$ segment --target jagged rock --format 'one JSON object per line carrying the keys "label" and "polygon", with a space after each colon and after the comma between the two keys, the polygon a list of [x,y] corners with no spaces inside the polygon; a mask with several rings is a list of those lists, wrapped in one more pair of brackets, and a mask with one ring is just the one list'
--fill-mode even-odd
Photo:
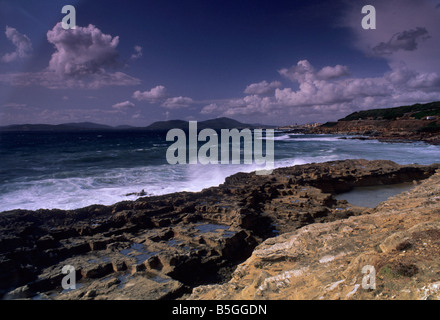
{"label": "jagged rock", "polygon": [[176,281],[165,275],[153,272],[138,272],[134,275],[130,276],[122,274],[110,278],[103,281],[96,281],[89,283],[85,283],[79,288],[65,292],[56,296],[56,300],[89,300],[94,299],[105,300],[154,300],[169,299],[174,297],[184,290],[182,283]]}
{"label": "jagged rock", "polygon": [[102,264],[92,265],[86,268],[81,270],[81,273],[84,278],[92,279],[97,278],[101,278],[113,272],[113,265],[110,263],[105,263],[107,264]]}
{"label": "jagged rock", "polygon": [[[238,266],[229,282],[221,285],[195,287],[188,299],[389,299],[440,299],[439,281],[440,273],[440,201],[426,201],[440,196],[440,172],[408,191],[393,197],[382,203],[369,214],[332,222],[309,225],[292,232],[268,239],[256,247],[250,258]],[[375,272],[375,289],[368,286],[370,278],[364,284],[364,279],[373,267]]]}
{"label": "jagged rock", "polygon": [[21,299],[28,298],[32,296],[32,293],[28,285],[24,285],[26,286],[19,287],[7,293],[4,298],[6,300],[17,299]]}
{"label": "jagged rock", "polygon": [[[269,176],[258,176],[253,173],[239,173],[228,177],[222,185],[205,189],[198,193],[185,192],[141,198],[135,201],[126,201],[110,206],[91,206],[75,210],[14,210],[0,214],[0,295],[4,295],[12,289],[27,286],[26,295],[42,297],[75,299],[152,298],[176,297],[189,288],[208,283],[231,281],[225,291],[218,296],[269,298],[277,296],[293,282],[302,280],[302,273],[313,272],[313,268],[307,269],[301,264],[312,256],[311,265],[330,267],[337,263],[343,264],[350,277],[359,265],[353,254],[362,248],[360,234],[367,231],[373,234],[382,224],[388,226],[386,222],[372,217],[377,210],[388,210],[387,203],[383,203],[376,210],[358,207],[334,198],[335,194],[360,186],[417,181],[431,177],[440,166],[400,165],[387,161],[345,160],[275,169]],[[375,265],[381,274],[409,278],[423,274],[424,267],[410,260],[388,260],[384,256],[419,250],[424,233],[435,239],[437,229],[412,230],[409,234],[403,229],[377,238],[366,261]],[[79,289],[64,293],[60,285],[64,275],[60,272],[65,265],[75,266]],[[250,257],[258,271],[250,277],[248,288],[241,288],[241,278],[246,279],[246,268],[241,266],[232,274],[236,265]],[[430,208],[439,204],[437,190],[429,195],[423,194],[417,202],[422,207]],[[136,280],[140,283],[142,293],[119,291],[118,286],[128,289]],[[402,240],[385,239],[396,232],[404,232]],[[334,286],[333,292],[351,282],[347,280]],[[415,202],[403,201],[398,208],[412,206]],[[358,218],[369,219],[369,225],[359,222]],[[316,275],[311,278],[312,283],[322,281]],[[356,298],[361,291],[357,290],[349,296]],[[127,283],[118,278],[133,277]],[[280,269],[278,273],[271,269],[272,265]],[[340,233],[335,232],[334,227],[339,225]],[[152,273],[159,277],[152,281]],[[358,234],[360,239],[350,238]],[[323,236],[327,242],[319,242]],[[335,283],[342,279],[331,279]],[[424,182],[416,187],[426,186]],[[290,265],[291,269],[282,269]]]}

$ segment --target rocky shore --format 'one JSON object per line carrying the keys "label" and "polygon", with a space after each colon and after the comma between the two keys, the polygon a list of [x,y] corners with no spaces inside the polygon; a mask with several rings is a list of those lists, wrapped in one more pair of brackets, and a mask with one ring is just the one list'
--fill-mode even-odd
{"label": "rocky shore", "polygon": [[417,104],[406,106],[366,110],[355,112],[336,122],[328,122],[318,127],[312,128],[307,132],[317,134],[345,134],[358,136],[362,139],[376,139],[383,142],[397,142],[420,141],[431,144],[440,144],[440,101],[421,104]]}
{"label": "rocky shore", "polygon": [[356,136],[361,136],[360,139],[367,139],[378,140],[382,142],[409,142],[419,141],[431,144],[440,145],[440,117],[436,120],[430,120],[422,119],[418,120],[414,119],[384,120],[363,120],[341,121],[334,123],[329,123],[309,130],[308,133],[315,134],[344,134]]}
{"label": "rocky shore", "polygon": [[[250,258],[238,266],[229,282],[224,284],[202,286],[195,288],[189,299],[360,299],[373,299],[440,300],[440,170],[436,174],[411,190],[393,197],[366,214],[332,222],[310,225],[265,241],[254,250]],[[375,287],[371,286],[370,274],[375,278]]]}
{"label": "rocky shore", "polygon": [[[135,201],[124,201],[111,206],[95,205],[75,210],[17,210],[0,213],[0,296],[5,299],[203,299],[378,298],[402,297],[419,298],[435,296],[440,276],[439,254],[440,214],[439,165],[399,165],[390,161],[346,160],[276,169],[270,176],[258,176],[253,173],[239,173],[227,178],[223,184],[196,193],[182,192],[160,196],[143,197]],[[356,206],[334,197],[337,193],[348,191],[355,187],[393,184],[414,181],[415,188],[372,209]],[[381,279],[379,291],[361,291],[358,285],[362,276],[357,269],[364,264],[374,265]],[[77,289],[64,291],[60,286],[63,278],[62,268],[68,264],[76,269]]]}

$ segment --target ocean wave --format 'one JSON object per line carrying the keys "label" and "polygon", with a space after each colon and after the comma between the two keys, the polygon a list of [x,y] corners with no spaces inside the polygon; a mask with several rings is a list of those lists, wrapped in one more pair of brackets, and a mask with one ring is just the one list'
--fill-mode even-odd
{"label": "ocean wave", "polygon": [[0,188],[0,211],[19,209],[35,210],[43,208],[50,209],[61,209],[70,210],[94,204],[110,205],[123,200],[135,200],[138,196],[126,194],[135,194],[143,190],[149,195],[161,195],[176,192],[185,191],[196,192],[212,186],[217,186],[225,181],[226,177],[238,172],[252,172],[262,167],[251,165],[161,165],[126,169],[122,168],[104,171],[100,170],[93,175],[86,177],[54,178],[41,178],[37,180],[23,180],[10,183],[7,188]]}
{"label": "ocean wave", "polygon": [[305,134],[296,134],[290,133],[285,135],[270,137],[271,138],[264,136],[260,138],[256,138],[256,139],[265,140],[273,140],[277,141],[288,140],[296,140],[291,136],[302,136]]}
{"label": "ocean wave", "polygon": [[293,138],[290,140],[299,141],[311,141],[328,142],[337,142],[342,141],[344,140],[339,138],[341,137],[308,137],[306,138]]}
{"label": "ocean wave", "polygon": [[[100,145],[83,150],[80,143],[74,148],[80,151],[74,155],[66,154],[55,148],[46,150],[36,149],[27,155],[22,154],[17,158],[15,151],[2,154],[3,166],[0,177],[4,181],[0,185],[0,211],[16,209],[25,209],[34,210],[42,208],[74,209],[94,204],[110,205],[123,200],[136,200],[136,194],[143,190],[149,195],[159,195],[182,191],[190,191],[194,192],[223,183],[227,177],[238,172],[250,172],[264,168],[255,164],[247,165],[168,165],[165,158],[167,144],[154,140],[131,145],[131,139],[129,144],[122,144],[120,148],[115,147],[116,142],[112,141],[112,148]],[[412,143],[392,144],[369,140],[362,141],[349,139],[340,139],[341,136],[318,135],[310,136],[299,134],[282,134],[273,138],[280,141],[275,143],[275,168],[338,160],[363,158],[368,160],[387,159],[402,164],[416,163],[425,164],[440,162],[440,146]]]}

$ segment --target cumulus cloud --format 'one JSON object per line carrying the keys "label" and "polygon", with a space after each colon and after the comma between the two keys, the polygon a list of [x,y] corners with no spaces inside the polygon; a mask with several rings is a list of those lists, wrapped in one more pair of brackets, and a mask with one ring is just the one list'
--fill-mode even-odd
{"label": "cumulus cloud", "polygon": [[15,51],[13,52],[4,54],[1,58],[2,61],[8,63],[19,59],[28,57],[32,51],[32,44],[30,40],[26,35],[22,34],[12,27],[6,26],[6,30],[5,33],[7,38],[12,42],[15,47]]}
{"label": "cumulus cloud", "polygon": [[[310,65],[306,72],[301,72],[301,77],[294,77],[299,79],[299,89],[295,90],[288,88],[276,90],[275,95],[277,102],[284,106],[296,107],[297,106],[329,106],[337,104],[349,103],[354,108],[374,107],[371,102],[379,103],[376,107],[402,103],[420,100],[420,102],[435,98],[439,99],[440,79],[438,74],[432,72],[428,73],[419,72],[410,69],[404,64],[395,67],[381,77],[351,78],[341,78],[343,79],[329,78],[324,80],[318,77],[313,68],[308,62],[300,61],[300,65]],[[428,94],[432,92],[435,94]]]}
{"label": "cumulus cloud", "polygon": [[117,103],[112,106],[112,108],[117,110],[120,111],[125,111],[127,110],[136,107],[134,106],[136,105],[129,101],[125,101],[123,102]]}
{"label": "cumulus cloud", "polygon": [[134,47],[135,53],[132,54],[131,57],[132,60],[136,60],[142,57],[143,53],[143,48],[140,46],[137,45]]}
{"label": "cumulus cloud", "polygon": [[201,109],[201,114],[210,114],[215,113],[219,114],[223,116],[246,115],[257,115],[266,114],[272,111],[274,107],[277,107],[276,102],[273,97],[264,97],[257,95],[250,95],[242,98],[225,100],[213,103],[207,105]]}
{"label": "cumulus cloud", "polygon": [[291,81],[302,82],[310,80],[314,80],[316,77],[315,70],[313,66],[306,60],[301,60],[296,65],[289,68],[284,68],[278,71],[281,75],[291,80]]}
{"label": "cumulus cloud", "polygon": [[417,49],[418,45],[418,41],[426,40],[430,37],[426,28],[418,27],[418,28],[397,33],[391,37],[391,39],[387,42],[382,42],[376,46],[372,49],[375,54],[382,55],[391,54],[399,50],[413,51]]}
{"label": "cumulus cloud", "polygon": [[186,97],[178,96],[180,97],[175,97],[166,99],[162,104],[162,107],[172,109],[183,108],[187,107],[193,103],[194,102],[192,98]]}
{"label": "cumulus cloud", "polygon": [[421,73],[408,68],[405,64],[401,64],[391,70],[391,71],[386,73],[384,77],[388,81],[393,85],[397,87],[404,88],[408,88],[412,90],[417,89],[422,89],[426,91],[433,90],[437,90],[440,86],[440,77],[437,73],[433,72]]}
{"label": "cumulus cloud", "polygon": [[282,86],[281,82],[277,81],[275,81],[268,83],[267,81],[263,81],[261,82],[252,84],[247,86],[244,92],[245,94],[254,95],[269,95],[273,94],[276,88],[281,88]]}
{"label": "cumulus cloud", "polygon": [[216,114],[226,116],[240,115],[244,116],[257,115],[281,119],[285,118],[287,114],[305,116],[326,119],[343,116],[354,111],[372,108],[389,107],[412,103],[440,100],[440,76],[434,72],[418,72],[411,69],[402,63],[380,77],[349,77],[348,68],[340,65],[333,67],[327,66],[317,71],[308,60],[301,60],[294,67],[281,69],[278,73],[300,85],[295,89],[290,87],[282,88],[276,88],[273,96],[249,95],[239,99],[231,99],[208,104],[201,110],[201,114]]}
{"label": "cumulus cloud", "polygon": [[292,81],[301,83],[304,82],[316,80],[324,80],[335,79],[344,76],[349,75],[349,70],[347,66],[337,65],[333,67],[329,66],[324,66],[320,71],[315,71],[315,69],[308,60],[301,60],[295,65],[289,68],[284,68],[278,71],[280,75],[284,76]]}
{"label": "cumulus cloud", "polygon": [[203,114],[210,114],[215,113],[219,111],[219,105],[216,103],[212,103],[210,104],[205,106],[201,109],[200,113]]}
{"label": "cumulus cloud", "polygon": [[316,74],[318,79],[326,80],[331,79],[335,79],[340,77],[349,75],[349,71],[347,66],[337,65],[335,67],[327,66],[323,68]]}
{"label": "cumulus cloud", "polygon": [[52,55],[47,68],[39,72],[17,73],[6,74],[0,75],[0,82],[5,82],[12,85],[25,86],[37,85],[46,87],[51,89],[80,88],[97,89],[106,86],[128,86],[140,84],[140,80],[130,76],[122,72],[108,69],[114,69],[119,68],[117,47],[119,42],[119,37],[114,37],[102,33],[99,29],[92,25],[85,27],[81,27],[77,26],[76,29],[66,30],[62,28],[61,23],[57,23],[53,29],[47,32],[47,40],[54,45],[55,51]]}
{"label": "cumulus cloud", "polygon": [[116,49],[119,42],[119,37],[114,37],[104,34],[97,28],[91,24],[87,27],[80,27],[78,26],[74,29],[66,31],[62,27],[60,22],[54,28],[47,33],[47,39],[49,43],[53,44],[56,50],[52,55],[48,69],[62,75],[72,77],[79,77],[92,74],[103,73],[105,68],[117,66],[118,53]]}
{"label": "cumulus cloud", "polygon": [[163,85],[159,85],[147,91],[141,92],[142,91],[137,91],[133,93],[133,98],[139,101],[147,101],[151,103],[155,103],[167,97],[166,89]]}

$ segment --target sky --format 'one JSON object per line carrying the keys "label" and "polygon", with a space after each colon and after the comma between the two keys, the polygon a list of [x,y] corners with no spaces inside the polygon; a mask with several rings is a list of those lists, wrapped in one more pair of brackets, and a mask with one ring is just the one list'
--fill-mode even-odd
{"label": "sky", "polygon": [[[72,122],[93,122],[111,125],[145,126],[157,121],[177,119],[200,121],[220,117],[228,117],[247,123],[282,125],[334,121],[355,111],[436,101],[440,100],[440,0],[366,0],[301,1],[215,0],[147,0],[141,1],[79,0],[0,0],[0,125],[35,123],[58,124]],[[64,4],[74,6],[76,13],[76,28],[66,30],[62,26]],[[372,5],[376,12],[376,29],[363,29],[362,22],[367,14],[361,12],[364,5]]]}

